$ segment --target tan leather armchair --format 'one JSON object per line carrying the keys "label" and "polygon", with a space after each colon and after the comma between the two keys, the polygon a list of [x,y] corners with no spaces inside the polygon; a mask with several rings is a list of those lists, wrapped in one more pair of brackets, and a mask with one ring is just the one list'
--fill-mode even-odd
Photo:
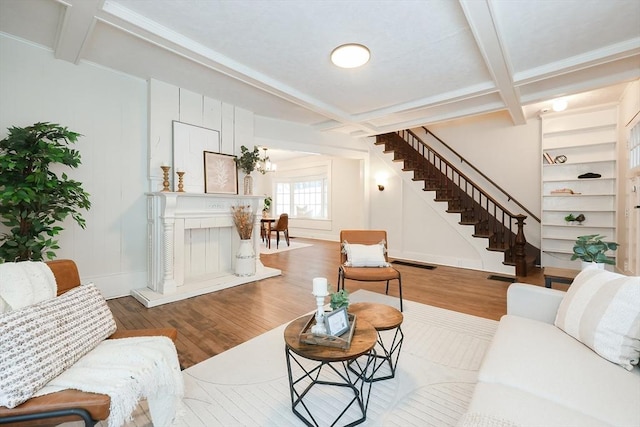
{"label": "tan leather armchair", "polygon": [[[384,241],[388,250],[387,238],[387,234],[385,230],[341,230],[340,235],[340,262],[337,287],[338,290],[345,288],[345,279],[370,282],[386,282],[386,288],[385,293],[388,295],[390,280],[398,280],[400,312],[403,310],[402,289],[401,273],[393,267],[354,267],[344,266],[348,256],[343,252],[342,247],[343,242],[347,242],[353,244],[374,245]],[[388,262],[387,250],[384,253],[384,259]]]}
{"label": "tan leather armchair", "polygon": [[[64,422],[76,421],[80,418],[85,422],[85,426],[93,426],[99,421],[107,419],[110,412],[110,397],[107,395],[70,390],[65,390],[43,396],[35,397],[12,409],[0,405],[0,424],[14,426],[54,426]],[[58,296],[75,287],[80,285],[80,278],[76,264],[71,260],[55,260],[47,263],[55,276],[58,288],[57,292]],[[167,336],[175,342],[177,338],[177,330],[173,328],[162,328],[158,329],[130,330],[117,331],[108,339],[140,336]]]}

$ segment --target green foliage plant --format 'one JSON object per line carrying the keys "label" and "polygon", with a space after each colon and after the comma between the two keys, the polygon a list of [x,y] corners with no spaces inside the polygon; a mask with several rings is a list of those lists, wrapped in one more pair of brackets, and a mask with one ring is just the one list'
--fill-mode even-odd
{"label": "green foliage plant", "polygon": [[269,211],[272,203],[272,197],[268,196],[266,196],[264,200],[263,212],[264,211]]}
{"label": "green foliage plant", "polygon": [[55,258],[55,249],[59,249],[58,241],[53,238],[63,230],[58,224],[70,215],[84,229],[86,224],[79,209],[88,210],[91,206],[88,193],[83,190],[80,182],[70,179],[64,172],[60,173],[50,169],[60,170],[60,165],[76,168],[82,163],[79,152],[67,146],[76,142],[81,135],[57,124],[40,122],[28,127],[9,127],[8,136],[0,141],[0,222],[9,228],[8,232],[0,234],[0,262],[7,262],[31,260],[42,261],[44,256],[49,259]]}
{"label": "green foliage plant", "polygon": [[590,262],[610,264],[615,264],[615,259],[604,254],[609,250],[616,250],[619,244],[612,242],[606,242],[602,240],[607,236],[602,236],[598,234],[578,236],[573,248],[573,253],[571,260],[580,259],[585,262]]}
{"label": "green foliage plant", "polygon": [[342,290],[335,292],[331,294],[330,302],[330,306],[332,310],[336,310],[344,307],[347,308],[349,304],[349,293],[346,289],[342,289]]}
{"label": "green foliage plant", "polygon": [[[236,162],[238,166],[245,174],[250,175],[255,169],[257,164],[260,160],[259,153],[259,148],[255,145],[252,152],[246,147],[243,144],[241,147],[241,156],[236,158]],[[263,174],[267,171],[261,171]]]}

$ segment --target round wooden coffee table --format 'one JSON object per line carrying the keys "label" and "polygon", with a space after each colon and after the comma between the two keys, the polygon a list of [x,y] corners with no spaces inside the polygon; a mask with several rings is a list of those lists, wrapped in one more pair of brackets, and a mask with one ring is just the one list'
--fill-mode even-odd
{"label": "round wooden coffee table", "polygon": [[[367,322],[356,317],[355,329],[349,349],[344,349],[320,345],[307,344],[300,341],[300,334],[312,315],[306,315],[291,322],[284,331],[285,351],[293,412],[308,426],[319,426],[318,419],[329,410],[336,414],[334,421],[327,423],[334,426],[344,417],[347,426],[354,426],[365,421],[372,383],[365,381],[364,375],[349,368],[349,362],[364,356],[366,361],[361,372],[366,372],[375,362],[375,347],[377,340],[377,333],[374,327]],[[312,387],[320,385],[349,388],[351,397],[346,399],[340,395],[336,404],[346,403],[344,409],[332,410],[328,407],[318,411],[312,410],[322,405],[321,396],[317,403],[309,400],[313,398]]]}
{"label": "round wooden coffee table", "polygon": [[[364,320],[371,324],[377,332],[378,337],[377,342],[381,351],[377,352],[376,358],[382,360],[380,364],[376,363],[373,365],[371,373],[365,376],[365,381],[377,381],[389,379],[394,377],[404,337],[401,327],[403,320],[403,315],[400,311],[393,307],[383,304],[364,302],[350,304],[348,308],[349,313],[355,314],[358,320]],[[395,330],[390,345],[385,345],[381,332]],[[379,370],[385,365],[385,361],[389,369],[388,374],[384,371]],[[353,371],[354,364],[349,363]]]}

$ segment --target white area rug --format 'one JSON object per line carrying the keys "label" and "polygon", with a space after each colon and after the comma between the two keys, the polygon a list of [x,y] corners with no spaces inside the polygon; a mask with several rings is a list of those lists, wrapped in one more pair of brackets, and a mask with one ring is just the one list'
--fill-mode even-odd
{"label": "white area rug", "polygon": [[[472,394],[480,363],[497,326],[495,321],[441,309],[405,300],[404,321],[402,327],[405,337],[395,378],[373,383],[365,426],[453,426],[466,410]],[[186,415],[184,421],[188,427],[235,426],[303,426],[302,421],[292,412],[284,348],[283,332],[286,325],[277,328],[184,371]],[[308,395],[311,404],[332,411],[341,398],[339,387],[324,387],[319,395]],[[351,295],[351,302],[365,301],[380,302],[397,307],[397,299],[360,289]],[[332,423],[335,414],[317,419],[321,425]]]}
{"label": "white area rug", "polygon": [[311,246],[313,245],[309,244],[298,242],[290,238],[290,244],[288,247],[284,238],[280,242],[276,250],[276,240],[272,238],[271,244],[271,248],[267,248],[265,243],[261,242],[259,246],[261,254],[271,254],[289,251],[292,250]]}

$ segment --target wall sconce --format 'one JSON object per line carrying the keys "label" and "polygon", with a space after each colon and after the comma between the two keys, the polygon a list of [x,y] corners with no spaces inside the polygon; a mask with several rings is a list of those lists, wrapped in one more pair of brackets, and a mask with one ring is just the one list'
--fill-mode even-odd
{"label": "wall sconce", "polygon": [[559,112],[564,111],[568,107],[568,103],[566,99],[558,99],[553,102],[552,108],[554,112]]}
{"label": "wall sconce", "polygon": [[387,180],[387,175],[384,173],[378,173],[375,180],[379,191],[384,191],[386,182]]}

